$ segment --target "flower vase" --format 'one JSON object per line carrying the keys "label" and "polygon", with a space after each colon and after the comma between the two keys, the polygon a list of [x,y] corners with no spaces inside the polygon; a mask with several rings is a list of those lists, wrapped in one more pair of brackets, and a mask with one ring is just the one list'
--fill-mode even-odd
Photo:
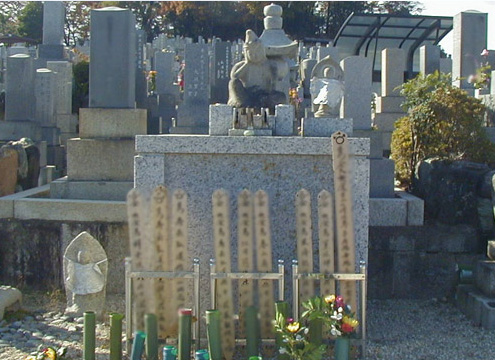
{"label": "flower vase", "polygon": [[335,347],[334,352],[335,356],[335,360],[349,360],[350,350],[350,339],[348,338],[344,338],[340,337],[335,340]]}

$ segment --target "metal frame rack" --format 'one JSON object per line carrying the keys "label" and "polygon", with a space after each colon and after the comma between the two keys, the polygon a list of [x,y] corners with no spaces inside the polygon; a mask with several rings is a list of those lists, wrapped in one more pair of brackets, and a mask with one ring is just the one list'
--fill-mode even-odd
{"label": "metal frame rack", "polygon": [[[278,260],[278,272],[267,273],[233,272],[226,273],[222,272],[216,272],[216,265],[214,259],[210,259],[210,280],[211,300],[212,308],[216,310],[216,293],[217,287],[216,280],[227,278],[233,280],[240,280],[244,279],[255,280],[268,280],[277,281],[278,285],[278,301],[284,301],[284,289],[285,285],[284,276],[284,270],[285,268],[283,260]],[[245,344],[245,339],[236,339],[236,343],[241,344]],[[264,342],[273,342],[273,339],[260,339]]]}
{"label": "metal frame rack", "polygon": [[366,351],[366,299],[367,277],[366,263],[364,261],[360,261],[360,273],[299,273],[298,268],[298,261],[293,259],[292,266],[292,277],[293,287],[292,291],[293,295],[293,315],[295,319],[299,319],[299,280],[304,279],[312,279],[316,280],[333,279],[337,281],[359,281],[360,285],[358,293],[360,302],[360,322],[361,338],[356,340],[360,342],[361,352],[361,357],[364,358]]}
{"label": "metal frame rack", "polygon": [[[193,271],[132,271],[132,263],[131,258],[126,257],[125,262],[125,298],[126,336],[128,351],[130,354],[130,350],[132,335],[132,302],[133,298],[132,283],[132,279],[158,278],[159,279],[165,278],[172,279],[176,279],[180,278],[185,279],[193,279],[193,297],[194,301],[193,314],[199,318],[200,314],[199,284],[200,280],[200,263],[198,258],[193,259]],[[193,338],[195,346],[197,347],[200,339],[200,330],[199,321],[197,321],[192,323],[193,329]]]}

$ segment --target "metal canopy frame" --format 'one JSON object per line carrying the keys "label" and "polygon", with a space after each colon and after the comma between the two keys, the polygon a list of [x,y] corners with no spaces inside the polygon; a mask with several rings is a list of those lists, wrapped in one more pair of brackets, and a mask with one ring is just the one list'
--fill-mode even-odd
{"label": "metal canopy frame", "polygon": [[408,16],[384,14],[358,14],[352,13],[346,20],[339,30],[333,41],[333,47],[339,47],[340,52],[345,56],[352,55],[359,55],[373,58],[373,70],[377,69],[376,54],[387,48],[400,48],[406,51],[406,69],[411,76],[413,69],[413,59],[415,51],[421,46],[427,44],[437,45],[453,28],[453,17],[412,15]]}

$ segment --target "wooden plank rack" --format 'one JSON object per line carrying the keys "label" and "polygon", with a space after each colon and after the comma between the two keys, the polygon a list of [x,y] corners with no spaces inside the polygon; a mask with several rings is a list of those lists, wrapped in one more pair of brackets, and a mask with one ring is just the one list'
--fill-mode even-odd
{"label": "wooden plank rack", "polygon": [[[129,354],[133,339],[132,328],[133,321],[132,317],[133,295],[133,279],[193,279],[193,313],[196,317],[200,318],[200,299],[199,295],[200,281],[200,262],[198,258],[193,259],[192,271],[132,271],[132,263],[131,258],[127,257],[125,260],[125,297],[126,337],[127,349]],[[193,329],[193,343],[195,347],[195,350],[199,349],[200,333],[200,321],[196,321],[192,323]]]}

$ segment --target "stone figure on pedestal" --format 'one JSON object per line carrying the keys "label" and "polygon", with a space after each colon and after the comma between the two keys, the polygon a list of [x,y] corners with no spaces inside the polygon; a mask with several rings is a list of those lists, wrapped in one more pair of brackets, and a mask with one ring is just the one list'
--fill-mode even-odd
{"label": "stone figure on pedestal", "polygon": [[108,267],[107,257],[104,250],[96,239],[86,232],[82,232],[70,243],[65,252],[64,257],[64,280],[67,298],[67,303],[66,314],[76,316],[82,316],[85,311],[94,311],[100,319],[103,314],[103,311],[105,302],[106,282]]}
{"label": "stone figure on pedestal", "polygon": [[344,74],[339,64],[333,60],[330,56],[328,56],[315,65],[312,72],[310,90],[312,97],[312,102],[314,105],[318,105],[318,109],[315,113],[315,117],[335,117],[339,115],[341,101],[344,95],[344,85],[343,78]]}
{"label": "stone figure on pedestal", "polygon": [[273,109],[277,104],[286,102],[286,94],[275,90],[274,85],[277,78],[285,76],[289,69],[282,68],[276,63],[270,60],[266,57],[265,48],[263,44],[252,30],[247,30],[244,47],[244,52],[245,60],[239,62],[235,64],[231,72],[231,79],[229,83],[229,96],[228,105],[240,108],[248,107],[253,108],[267,107]]}

